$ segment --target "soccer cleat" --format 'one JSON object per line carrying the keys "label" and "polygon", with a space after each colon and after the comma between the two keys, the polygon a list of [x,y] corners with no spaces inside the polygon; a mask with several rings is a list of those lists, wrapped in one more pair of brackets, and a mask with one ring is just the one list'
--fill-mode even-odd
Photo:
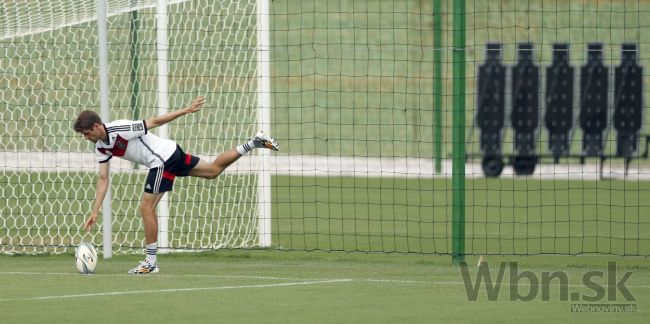
{"label": "soccer cleat", "polygon": [[127,273],[136,275],[139,274],[149,274],[158,273],[159,271],[159,266],[156,264],[152,264],[148,261],[146,260],[141,262],[138,266],[128,271],[130,272]]}
{"label": "soccer cleat", "polygon": [[279,146],[275,139],[263,133],[265,132],[261,131],[258,131],[253,138],[256,147],[261,148],[265,148],[273,150],[279,151]]}

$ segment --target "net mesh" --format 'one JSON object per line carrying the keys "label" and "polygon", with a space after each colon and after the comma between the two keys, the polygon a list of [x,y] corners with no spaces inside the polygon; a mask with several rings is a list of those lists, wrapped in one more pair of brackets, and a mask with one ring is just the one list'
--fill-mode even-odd
{"label": "net mesh", "polygon": [[[0,38],[0,64],[4,77],[0,81],[0,119],[5,130],[1,135],[2,166],[2,187],[0,224],[1,250],[5,252],[60,251],[83,240],[101,244],[101,225],[86,235],[80,228],[91,209],[97,165],[93,160],[93,147],[70,128],[77,115],[83,109],[99,111],[97,40],[95,1],[15,1],[2,3],[0,13],[4,18]],[[220,153],[249,138],[256,132],[257,112],[256,1],[202,1],[169,1],[169,105],[171,110],[185,107],[198,94],[207,96],[207,103],[201,113],[186,116],[170,124],[169,136],[178,142],[185,151],[211,161]],[[248,247],[257,245],[257,179],[252,170],[257,170],[256,159],[249,157],[236,172],[227,173],[212,182],[186,178],[178,180],[170,199],[169,239],[171,248],[194,249],[229,247]],[[156,22],[155,1],[108,1],[109,70],[111,119],[145,119],[157,115],[157,87]],[[113,242],[117,253],[137,250],[143,246],[143,230],[138,211],[146,170],[114,158],[112,163],[113,221]]]}
{"label": "net mesh", "polygon": [[[645,68],[641,77],[647,85],[647,68],[650,58],[645,52],[650,43],[646,30],[650,16],[650,7],[646,1],[468,1],[467,6],[467,116],[468,126],[467,149],[472,158],[467,160],[475,166],[466,176],[474,179],[467,182],[467,229],[466,254],[585,254],[650,255],[650,224],[645,216],[650,210],[647,202],[650,165],[643,156],[645,140],[641,140],[626,170],[625,159],[617,153],[617,131],[613,116],[620,99],[615,84],[615,69],[622,65],[623,44],[634,44],[639,49],[636,64]],[[501,154],[506,165],[500,178],[485,178],[481,165],[479,121],[476,108],[483,98],[479,92],[479,67],[486,63],[488,42],[500,45],[500,60],[505,71],[505,111]],[[537,121],[524,115],[523,122],[533,121],[524,128],[532,129],[534,150],[539,159],[531,175],[522,175],[514,168],[517,156],[523,154],[517,149],[515,103],[526,93],[521,86],[532,80],[540,82],[533,93],[539,106],[523,105],[523,109],[534,109]],[[602,151],[592,155],[584,146],[586,136],[585,131],[596,113],[592,98],[604,98]],[[550,127],[565,121],[569,129],[567,150],[555,162],[550,145]],[[574,69],[566,76],[554,76],[551,69],[554,64],[554,47],[561,44],[566,44],[567,66]],[[537,79],[518,72],[521,48],[526,44],[532,48],[532,67],[538,69]],[[607,80],[601,80],[591,75],[589,48],[596,43],[602,50],[602,65],[593,69],[604,69]],[[552,125],[548,113],[560,106],[556,98],[568,98],[568,115],[560,115]],[[647,133],[648,118],[644,112],[641,122],[641,133]],[[588,92],[588,87],[603,82],[604,91]],[[645,111],[646,101],[641,98],[641,110]],[[647,97],[647,87],[642,90],[641,97]],[[561,80],[568,81],[558,89]]]}
{"label": "net mesh", "polygon": [[[449,254],[453,253],[452,210],[464,212],[465,254],[577,254],[650,255],[650,204],[650,164],[643,153],[646,145],[648,64],[650,2],[634,0],[609,1],[467,0],[465,14],[453,16],[453,1],[270,0],[272,133],[283,149],[268,160],[272,178],[272,245],[278,249]],[[2,251],[19,252],[64,247],[85,238],[79,228],[93,199],[95,166],[90,145],[69,129],[80,109],[99,110],[96,53],[96,28],[90,12],[94,1],[13,1],[0,4],[0,43],[0,111],[1,133],[0,241]],[[220,1],[196,0],[169,2],[170,108],[184,107],[197,95],[206,95],[208,102],[200,115],[189,115],[171,124],[170,134],[186,151],[209,159],[255,134],[257,99],[257,1]],[[170,198],[170,242],[173,247],[188,249],[256,246],[257,158],[243,158],[215,181],[183,178]],[[111,118],[142,119],[156,114],[156,34],[154,1],[109,1],[109,50],[111,78]],[[482,100],[500,93],[478,89],[488,43],[499,44],[503,76],[503,131],[497,134],[503,164],[499,176],[486,176],[477,109]],[[570,106],[573,115],[566,153],[555,161],[550,155],[545,115],[555,105],[545,97],[554,86],[546,84],[554,58],[553,45],[567,43],[568,64],[575,71]],[[141,221],[137,209],[146,170],[119,161],[113,165],[114,242],[120,252],[143,246]],[[610,83],[593,97],[606,96],[605,116],[602,151],[585,157],[582,123],[591,112],[582,113],[581,105],[590,98],[580,89],[599,82],[582,71],[589,62],[588,46],[599,44],[603,59],[601,68],[606,68]],[[637,118],[614,113],[626,88],[614,80],[623,58],[622,44],[637,46],[637,65],[642,68],[641,116]],[[465,133],[465,147],[464,191],[453,192],[451,159],[453,127]],[[626,159],[619,156],[616,118],[642,124],[637,150]],[[466,48],[453,47],[453,22],[464,17]],[[460,95],[465,103],[465,124],[452,125],[453,103]],[[453,76],[454,54],[465,53],[465,76]],[[532,48],[530,65],[520,66],[519,49]],[[452,93],[453,78],[464,79],[464,94]],[[441,71],[442,91],[433,91],[436,73]],[[537,165],[513,165],[534,157]],[[527,127],[512,121],[513,115],[522,116]],[[98,244],[101,232],[87,234]],[[514,127],[531,131],[515,136]],[[451,199],[464,195],[462,207]],[[514,74],[529,69],[536,70],[527,76]],[[440,1],[442,10],[436,12],[433,6]]]}

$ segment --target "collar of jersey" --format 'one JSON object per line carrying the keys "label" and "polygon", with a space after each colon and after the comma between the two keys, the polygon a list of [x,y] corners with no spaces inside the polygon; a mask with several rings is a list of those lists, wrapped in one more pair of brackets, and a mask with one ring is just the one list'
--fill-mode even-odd
{"label": "collar of jersey", "polygon": [[107,137],[107,141],[105,142],[102,138],[101,141],[107,145],[111,144],[110,143],[110,137],[108,133],[107,129],[104,123],[102,123],[103,126]]}

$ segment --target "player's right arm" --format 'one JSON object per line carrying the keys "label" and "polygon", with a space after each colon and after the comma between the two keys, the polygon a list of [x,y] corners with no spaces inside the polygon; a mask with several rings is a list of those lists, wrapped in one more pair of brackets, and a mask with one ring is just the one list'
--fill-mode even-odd
{"label": "player's right arm", "polygon": [[99,163],[99,173],[97,178],[96,187],[96,193],[92,211],[91,215],[87,219],[83,225],[85,230],[89,230],[96,221],[101,207],[107,191],[109,183],[109,163]]}

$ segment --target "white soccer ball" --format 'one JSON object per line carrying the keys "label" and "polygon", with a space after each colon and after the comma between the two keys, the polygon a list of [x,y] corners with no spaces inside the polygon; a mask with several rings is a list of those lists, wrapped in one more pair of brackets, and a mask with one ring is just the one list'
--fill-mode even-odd
{"label": "white soccer ball", "polygon": [[97,252],[93,245],[89,243],[84,242],[79,245],[76,249],[75,257],[76,265],[78,271],[84,274],[90,274],[94,272],[96,268],[97,264]]}

